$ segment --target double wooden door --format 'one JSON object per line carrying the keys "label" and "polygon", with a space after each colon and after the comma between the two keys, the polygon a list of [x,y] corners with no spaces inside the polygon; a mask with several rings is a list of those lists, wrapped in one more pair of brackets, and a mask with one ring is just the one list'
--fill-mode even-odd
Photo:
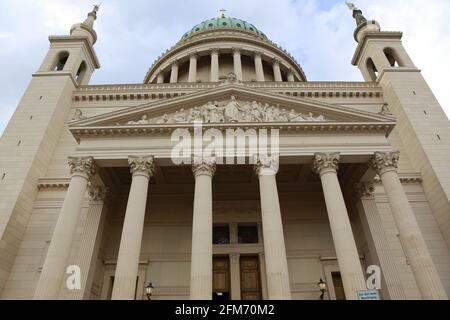
{"label": "double wooden door", "polygon": [[241,289],[241,300],[262,300],[261,287],[261,278],[259,264],[259,260],[258,256],[250,256],[246,257],[241,255],[240,262],[240,267]]}

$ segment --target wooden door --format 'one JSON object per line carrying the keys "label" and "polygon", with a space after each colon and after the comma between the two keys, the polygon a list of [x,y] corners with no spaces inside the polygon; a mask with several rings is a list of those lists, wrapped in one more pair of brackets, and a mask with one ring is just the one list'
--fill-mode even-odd
{"label": "wooden door", "polygon": [[[230,266],[229,257],[214,257],[213,262],[213,297],[219,299],[228,300],[231,295],[230,284]],[[219,297],[214,295],[219,294]]]}
{"label": "wooden door", "polygon": [[333,272],[332,275],[334,290],[335,290],[336,300],[346,300],[346,298],[343,283],[341,275],[339,272]]}
{"label": "wooden door", "polygon": [[259,260],[258,255],[254,257],[241,257],[240,260],[241,286],[241,300],[262,300],[261,287],[261,280],[259,266]]}

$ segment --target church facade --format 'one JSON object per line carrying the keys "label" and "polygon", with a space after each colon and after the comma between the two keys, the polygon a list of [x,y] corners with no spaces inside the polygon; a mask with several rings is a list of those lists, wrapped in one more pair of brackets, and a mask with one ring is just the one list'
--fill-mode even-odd
{"label": "church facade", "polygon": [[251,24],[243,20],[222,16],[199,23],[153,63],[141,84],[89,85],[90,76],[100,65],[94,49],[97,38],[94,26],[98,10],[96,6],[83,23],[73,25],[68,36],[49,36],[50,49],[28,87],[0,141],[0,299],[146,300],[146,287],[152,282],[152,299],[235,300],[317,300],[322,295],[317,282],[325,283],[324,300],[354,300],[365,290],[376,289],[383,300],[428,299],[448,299],[450,287],[450,124],[438,101],[402,45],[402,33],[382,31],[377,21],[367,20],[357,8],[352,7],[357,26],[354,35],[357,45],[352,63],[362,71],[364,82],[310,82],[295,58]]}

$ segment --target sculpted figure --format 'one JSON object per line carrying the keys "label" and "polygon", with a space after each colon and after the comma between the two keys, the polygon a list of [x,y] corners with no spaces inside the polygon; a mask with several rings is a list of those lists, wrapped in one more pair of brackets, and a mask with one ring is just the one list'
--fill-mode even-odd
{"label": "sculpted figure", "polygon": [[173,117],[173,122],[178,123],[185,123],[187,121],[185,111],[184,109],[179,110],[181,111],[177,111]]}
{"label": "sculpted figure", "polygon": [[240,118],[241,108],[239,104],[236,100],[235,96],[231,96],[231,100],[225,107],[225,119],[230,122],[239,122]]}

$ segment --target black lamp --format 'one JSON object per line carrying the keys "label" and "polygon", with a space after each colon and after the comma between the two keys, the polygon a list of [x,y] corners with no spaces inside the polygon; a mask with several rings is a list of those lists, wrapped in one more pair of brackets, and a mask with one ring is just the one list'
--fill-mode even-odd
{"label": "black lamp", "polygon": [[151,298],[153,291],[154,288],[151,282],[150,282],[148,286],[145,287],[145,290],[148,300],[151,300]]}
{"label": "black lamp", "polygon": [[321,278],[320,280],[317,285],[318,285],[319,288],[321,292],[320,300],[324,300],[324,296],[326,291],[326,282],[324,282]]}

